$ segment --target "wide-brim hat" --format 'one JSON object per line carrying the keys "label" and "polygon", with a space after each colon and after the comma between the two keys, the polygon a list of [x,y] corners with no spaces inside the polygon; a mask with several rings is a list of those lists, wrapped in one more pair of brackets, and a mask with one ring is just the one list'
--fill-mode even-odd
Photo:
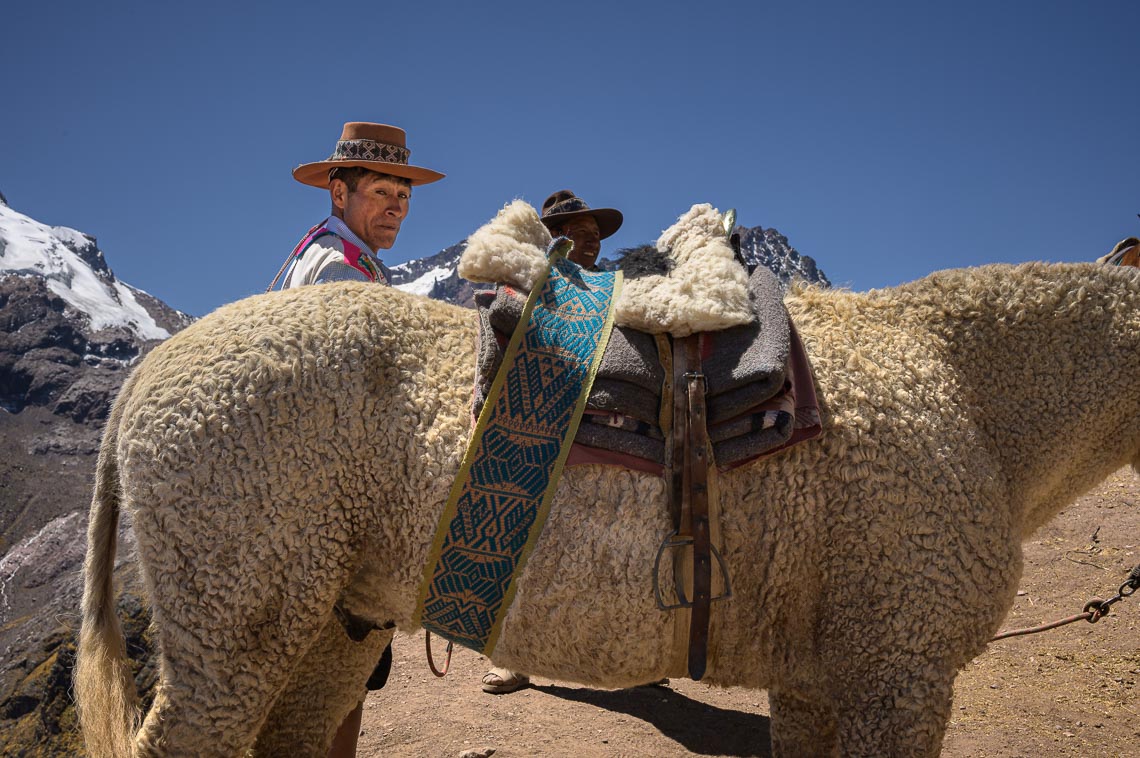
{"label": "wide-brim hat", "polygon": [[295,179],[307,185],[322,188],[330,187],[330,170],[341,167],[359,167],[382,173],[409,179],[412,185],[422,185],[444,178],[444,174],[429,169],[407,164],[411,153],[406,144],[406,135],[404,130],[394,126],[365,122],[346,122],[332,155],[327,160],[299,165],[292,173]]}
{"label": "wide-brim hat", "polygon": [[604,208],[591,209],[584,201],[569,190],[561,190],[549,196],[543,203],[541,221],[549,229],[560,227],[572,219],[584,216],[592,216],[598,224],[600,237],[604,239],[616,233],[623,223],[623,214],[616,209]]}

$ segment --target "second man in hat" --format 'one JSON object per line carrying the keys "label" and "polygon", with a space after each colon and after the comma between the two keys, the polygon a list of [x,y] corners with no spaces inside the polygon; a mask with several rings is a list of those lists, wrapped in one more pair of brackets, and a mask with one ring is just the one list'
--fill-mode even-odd
{"label": "second man in hat", "polygon": [[[587,269],[595,270],[600,250],[600,241],[613,235],[623,224],[623,216],[619,210],[608,208],[592,209],[570,190],[561,190],[549,196],[543,203],[541,221],[555,237],[566,236],[574,243],[568,259]],[[494,667],[484,674],[481,681],[483,691],[494,694],[503,694],[515,691],[529,684],[529,676],[503,667]]]}

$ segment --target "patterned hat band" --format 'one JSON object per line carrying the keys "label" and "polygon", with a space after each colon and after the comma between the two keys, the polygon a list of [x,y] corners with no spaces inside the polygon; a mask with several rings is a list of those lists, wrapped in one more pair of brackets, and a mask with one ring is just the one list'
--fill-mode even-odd
{"label": "patterned hat band", "polygon": [[334,152],[328,161],[369,161],[407,165],[411,153],[407,148],[366,139],[338,140]]}
{"label": "patterned hat band", "polygon": [[591,209],[586,202],[569,190],[560,190],[547,197],[542,206],[541,221],[548,229],[555,230],[562,229],[566,223],[583,216],[590,216],[597,222],[600,238],[604,239],[614,234],[622,225],[623,217],[620,211],[610,208]]}
{"label": "patterned hat band", "polygon": [[589,210],[589,206],[584,201],[577,197],[571,197],[560,201],[548,207],[543,214],[544,216],[549,215]]}

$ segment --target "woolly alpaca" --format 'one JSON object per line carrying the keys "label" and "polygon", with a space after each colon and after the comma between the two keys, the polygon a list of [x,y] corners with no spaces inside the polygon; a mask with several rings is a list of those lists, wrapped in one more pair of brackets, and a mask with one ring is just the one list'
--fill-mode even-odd
{"label": "woolly alpaca", "polygon": [[[167,341],[144,359],[121,394],[105,432],[93,504],[76,692],[91,753],[152,755],[323,754],[338,723],[356,701],[386,634],[375,632],[361,645],[348,640],[332,613],[337,600],[355,615],[409,631],[425,556],[468,435],[474,325],[471,312],[402,293],[346,283],[258,296],[221,309]],[[862,293],[797,289],[786,300],[814,362],[825,425],[821,437],[719,477],[721,551],[733,580],[734,598],[714,606],[707,681],[770,689],[772,746],[776,755],[934,755],[939,751],[957,671],[982,650],[1012,603],[1020,572],[1020,541],[1066,504],[1140,453],[1140,397],[1103,389],[1132,385],[1140,374],[1140,271],[1087,265],[1028,264],[942,272],[905,286]],[[656,611],[649,568],[669,522],[660,478],[610,467],[584,466],[566,471],[542,536],[522,576],[495,655],[500,664],[542,676],[616,687],[683,674],[685,647],[673,643],[685,616]],[[112,601],[110,577],[119,505],[131,511],[163,662],[156,700],[137,734],[130,734],[130,681]]]}

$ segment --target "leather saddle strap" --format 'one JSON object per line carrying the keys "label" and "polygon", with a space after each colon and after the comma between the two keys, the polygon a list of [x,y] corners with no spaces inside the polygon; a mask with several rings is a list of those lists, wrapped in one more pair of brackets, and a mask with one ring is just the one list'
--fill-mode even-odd
{"label": "leather saddle strap", "polygon": [[683,377],[687,404],[686,422],[687,432],[683,454],[683,513],[687,512],[693,547],[693,589],[689,641],[688,669],[690,678],[700,681],[706,670],[710,614],[711,580],[710,530],[708,496],[709,450],[705,404],[706,386],[701,364],[699,335],[693,335],[684,339],[682,350],[687,370]]}
{"label": "leather saddle strap", "polygon": [[685,508],[687,498],[684,495],[684,467],[688,424],[687,382],[686,377],[689,357],[680,340],[674,340],[672,355],[672,422],[666,461],[669,472],[669,498],[670,514],[678,536],[685,537],[689,536],[690,519]]}

